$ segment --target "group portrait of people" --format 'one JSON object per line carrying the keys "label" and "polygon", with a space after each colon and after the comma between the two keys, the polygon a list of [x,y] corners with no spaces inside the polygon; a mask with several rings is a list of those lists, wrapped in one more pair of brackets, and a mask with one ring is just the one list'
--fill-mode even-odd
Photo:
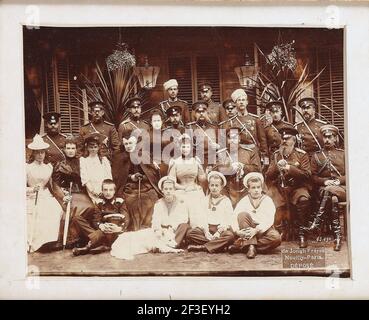
{"label": "group portrait of people", "polygon": [[27,179],[28,252],[50,252],[64,248],[71,249],[74,256],[107,252],[114,246],[114,251],[124,250],[127,243],[118,241],[122,235],[149,229],[159,238],[170,232],[174,240],[173,248],[192,252],[223,253],[245,253],[247,258],[254,259],[258,253],[269,254],[284,241],[296,240],[298,248],[308,248],[308,240],[324,230],[333,232],[333,250],[340,251],[342,244],[342,233],[339,205],[346,201],[345,172],[345,152],[340,147],[340,133],[337,127],[316,118],[317,102],[314,97],[305,97],[296,102],[301,110],[301,121],[290,123],[285,121],[283,100],[269,101],[265,107],[265,114],[258,116],[248,111],[248,96],[244,89],[235,89],[230,98],[220,103],[212,101],[213,87],[207,82],[200,84],[201,99],[191,105],[178,98],[179,86],[176,79],[170,79],[163,84],[169,98],[150,111],[150,116],[143,120],[144,104],[139,96],[131,97],[125,105],[130,115],[117,126],[104,120],[105,101],[91,101],[89,105],[90,121],[81,127],[78,137],[60,133],[60,114],[55,112],[44,114],[46,134],[36,135],[28,146],[31,156],[26,166]]}

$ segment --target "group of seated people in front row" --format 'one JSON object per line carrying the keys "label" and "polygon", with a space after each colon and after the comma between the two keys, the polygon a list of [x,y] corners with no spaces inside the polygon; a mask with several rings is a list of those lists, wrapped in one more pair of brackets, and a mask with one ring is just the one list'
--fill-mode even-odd
{"label": "group of seated people in front row", "polygon": [[[73,254],[78,255],[108,251],[119,235],[125,232],[134,232],[150,226],[160,236],[162,229],[172,229],[176,248],[183,248],[188,245],[188,251],[205,251],[210,253],[223,252],[239,252],[246,251],[249,258],[255,257],[257,251],[264,252],[280,245],[281,237],[274,227],[275,207],[271,198],[263,193],[264,176],[258,172],[249,172],[243,179],[243,183],[248,192],[233,210],[231,200],[221,192],[227,184],[227,180],[221,172],[215,171],[205,173],[195,157],[185,157],[187,148],[191,144],[189,136],[184,135],[181,141],[183,155],[170,163],[168,176],[161,177],[157,186],[163,197],[154,203],[148,203],[150,196],[145,191],[145,179],[142,175],[142,189],[136,200],[138,206],[152,208],[148,216],[142,216],[142,211],[134,212],[128,210],[127,201],[117,195],[117,187],[112,177],[109,161],[104,157],[100,159],[98,152],[100,143],[98,134],[93,134],[86,139],[87,157],[76,158],[77,144],[76,139],[67,139],[64,150],[66,159],[54,166],[44,163],[46,150],[49,146],[38,134],[28,146],[32,151],[31,162],[27,164],[28,224],[28,241],[32,251],[57,249],[63,235],[63,226],[62,219],[67,203],[71,201],[70,209],[72,218],[70,226],[67,247],[73,247]],[[196,182],[207,179],[209,194],[205,196],[202,187]],[[62,199],[61,206],[57,199]]]}
{"label": "group of seated people in front row", "polygon": [[[254,258],[257,252],[265,252],[281,244],[281,235],[297,234],[299,247],[307,247],[307,235],[321,228],[323,219],[329,218],[335,239],[334,250],[340,250],[342,242],[341,228],[339,220],[338,202],[346,201],[344,151],[337,148],[339,129],[315,119],[316,100],[310,97],[299,100],[303,121],[293,125],[282,120],[283,104],[279,101],[268,102],[270,121],[262,124],[258,117],[247,112],[247,93],[238,88],[223,105],[227,119],[217,123],[209,116],[220,108],[212,102],[200,101],[194,103],[189,117],[196,120],[184,123],[182,119],[186,106],[182,100],[163,103],[160,109],[151,113],[151,126],[141,119],[141,100],[135,96],[126,103],[129,116],[117,128],[103,120],[105,103],[97,101],[90,104],[92,121],[81,127],[80,136],[67,138],[59,132],[59,113],[44,114],[47,132],[44,136],[36,135],[28,147],[32,152],[27,168],[28,243],[30,252],[55,250],[62,247],[63,235],[68,234],[66,247],[72,248],[74,255],[107,251],[125,234],[147,229],[154,230],[159,237],[165,229],[173,232],[177,249],[187,246],[188,251],[225,252],[246,252],[249,258]],[[145,139],[149,141],[149,151],[137,147]],[[67,211],[71,217],[69,225],[63,222]],[[153,152],[159,140],[159,157]],[[167,146],[174,146],[170,153],[165,153]],[[170,86],[177,86],[176,82],[168,80]],[[207,94],[212,89],[204,85]],[[221,138],[225,138],[225,144],[221,146]],[[297,148],[297,141],[304,150]],[[318,204],[314,209],[314,198]],[[166,112],[166,119],[160,111]]]}

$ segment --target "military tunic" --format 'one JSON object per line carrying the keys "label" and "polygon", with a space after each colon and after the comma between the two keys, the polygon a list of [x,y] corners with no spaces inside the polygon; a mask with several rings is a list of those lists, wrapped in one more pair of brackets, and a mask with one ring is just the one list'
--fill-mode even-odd
{"label": "military tunic", "polygon": [[267,154],[268,152],[267,142],[264,128],[257,115],[249,113],[246,115],[237,115],[227,120],[220,123],[220,128],[224,129],[228,129],[232,127],[237,127],[241,129],[240,134],[241,144],[243,144],[247,147],[251,147],[252,148],[256,146],[260,150],[261,154]]}
{"label": "military tunic", "polygon": [[[268,188],[268,194],[273,200],[277,208],[278,208],[284,205],[289,201],[294,205],[296,205],[300,197],[303,196],[310,200],[310,195],[309,190],[310,186],[311,170],[308,154],[304,151],[295,147],[289,156],[285,157],[277,150],[273,155],[272,160],[266,173],[266,180]],[[285,159],[290,166],[288,173],[281,174],[277,166],[277,161]],[[283,183],[284,187],[281,187]]]}
{"label": "military tunic", "polygon": [[[82,216],[80,215],[73,217],[72,224],[79,232],[81,236],[88,237],[91,243],[91,247],[93,248],[103,244],[110,247],[120,234],[125,231],[130,223],[130,216],[129,216],[126,204],[123,199],[114,197],[115,198],[108,200],[103,198],[97,205],[97,207],[90,209],[86,216]],[[99,229],[99,225],[103,223],[113,223],[121,227],[123,231],[116,233],[105,233]]]}
{"label": "military tunic", "polygon": [[59,133],[55,135],[50,135],[46,134],[42,136],[43,140],[51,146],[47,149],[46,154],[45,160],[53,165],[53,166],[60,161],[65,160],[65,155],[63,151],[62,151],[65,145],[66,135],[62,134],[63,133]]}
{"label": "military tunic", "polygon": [[[226,120],[227,118],[227,116],[224,109],[220,103],[217,103],[211,100],[207,102],[208,104],[207,113],[212,124],[217,125],[221,122]],[[195,112],[193,110],[192,112],[192,116],[193,120],[195,118],[194,116]]]}
{"label": "military tunic", "polygon": [[[338,197],[340,201],[345,201],[346,197],[346,190],[345,183],[346,185],[345,166],[345,154],[344,150],[336,148],[330,149],[324,149],[315,153],[311,158],[311,162],[312,178],[314,185],[326,191],[329,191]],[[330,180],[337,180],[341,183],[337,186],[324,186],[325,181]]]}
{"label": "military tunic", "polygon": [[195,154],[201,161],[204,166],[206,166],[209,164],[216,164],[216,151],[218,147],[217,142],[217,126],[208,122],[191,122],[187,124],[186,129],[192,130],[191,134],[194,138],[194,146],[196,150]]}
{"label": "military tunic", "polygon": [[[301,148],[308,153],[311,158],[312,154],[320,149],[314,138],[316,138],[320,145],[323,146],[323,139],[322,135],[320,131],[320,127],[328,123],[321,120],[315,118],[308,122],[307,123],[309,128],[307,128],[304,122],[299,122],[294,125],[295,129],[298,131],[302,142],[301,144]],[[311,130],[314,135],[314,137],[311,135],[309,127]]]}
{"label": "military tunic", "polygon": [[179,99],[178,99],[174,101],[168,100],[163,101],[159,103],[161,109],[166,115],[166,112],[169,108],[173,106],[177,106],[181,107],[181,111],[182,121],[185,125],[186,124],[191,121],[191,116],[189,106],[187,102],[183,100]]}
{"label": "military tunic", "polygon": [[92,133],[97,132],[101,134],[107,138],[103,142],[101,149],[101,155],[110,158],[112,153],[120,149],[121,142],[119,139],[117,131],[113,124],[105,121],[100,122],[96,123],[89,122],[80,128],[80,135],[83,140],[87,135]]}
{"label": "military tunic", "polygon": [[278,149],[282,141],[279,131],[282,127],[293,127],[293,125],[285,121],[282,120],[278,122],[274,122],[266,127],[265,130],[267,141],[269,153],[270,156],[272,156],[274,152]]}
{"label": "military tunic", "polygon": [[232,162],[237,162],[241,163],[244,174],[251,172],[261,172],[261,163],[260,158],[258,152],[254,149],[243,147],[239,147],[237,154],[232,154],[225,151],[218,153],[218,160],[216,170],[224,174],[227,180],[227,184],[223,190],[224,194],[228,196],[232,203],[234,208],[241,198],[245,196],[247,192],[244,187],[242,177],[237,177],[237,173],[232,166]]}
{"label": "military tunic", "polygon": [[150,126],[143,120],[126,119],[120,123],[118,130],[119,141],[122,141],[123,136],[124,137],[128,137],[132,132],[133,131],[137,129],[144,130],[145,130],[148,134],[150,130]]}

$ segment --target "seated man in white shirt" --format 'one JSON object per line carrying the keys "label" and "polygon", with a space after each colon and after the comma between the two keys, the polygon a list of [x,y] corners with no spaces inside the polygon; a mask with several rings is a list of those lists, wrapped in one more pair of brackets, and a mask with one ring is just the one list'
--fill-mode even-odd
{"label": "seated man in white shirt", "polygon": [[234,212],[238,219],[239,229],[236,233],[240,238],[235,241],[235,244],[229,247],[229,252],[231,253],[247,251],[247,258],[255,258],[257,252],[265,253],[277,247],[281,244],[281,237],[277,230],[273,227],[275,213],[276,209],[272,199],[268,196],[263,194],[262,190],[264,179],[261,173],[255,172],[251,172],[246,175],[243,180],[244,186],[248,189],[248,194],[240,200],[236,207]]}
{"label": "seated man in white shirt", "polygon": [[227,196],[220,194],[227,182],[225,177],[221,172],[211,171],[208,175],[208,180],[210,193],[206,198],[208,205],[208,209],[204,218],[204,226],[199,226],[191,229],[187,234],[187,241],[192,244],[188,246],[188,251],[196,252],[203,251],[211,253],[224,252],[227,247],[234,242],[234,237],[233,228],[238,229],[237,222],[233,213],[233,209],[231,201]]}
{"label": "seated man in white shirt", "polygon": [[175,235],[175,240],[177,244],[176,248],[183,247],[187,231],[190,229],[189,223],[189,211],[186,203],[175,195],[176,187],[176,181],[174,177],[170,176],[166,176],[161,178],[158,184],[159,189],[163,192],[164,197],[156,201],[153,212],[152,223],[152,228],[156,231],[161,232],[163,228],[172,229]]}

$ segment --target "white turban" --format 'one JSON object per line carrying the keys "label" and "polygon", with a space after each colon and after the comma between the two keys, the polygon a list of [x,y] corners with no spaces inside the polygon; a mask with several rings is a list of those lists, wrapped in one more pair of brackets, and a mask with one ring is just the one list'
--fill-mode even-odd
{"label": "white turban", "polygon": [[237,99],[243,96],[245,96],[247,99],[247,95],[246,92],[242,89],[236,89],[231,95],[232,100],[235,102],[237,101]]}
{"label": "white turban", "polygon": [[167,81],[163,84],[164,89],[167,90],[170,88],[175,86],[178,87],[178,83],[176,79],[171,79]]}

